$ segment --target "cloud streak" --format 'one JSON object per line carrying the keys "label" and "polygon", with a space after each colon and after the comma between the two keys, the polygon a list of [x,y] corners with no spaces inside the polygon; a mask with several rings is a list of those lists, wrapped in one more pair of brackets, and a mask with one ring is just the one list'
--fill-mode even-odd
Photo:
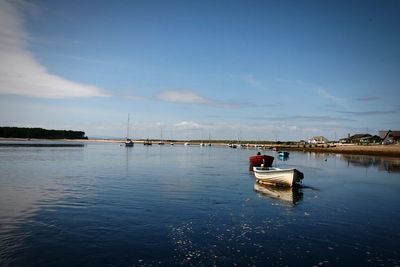
{"label": "cloud streak", "polygon": [[252,74],[244,74],[246,75],[242,75],[241,77],[244,82],[249,85],[255,89],[263,91],[265,90],[265,85]]}
{"label": "cloud streak", "polygon": [[317,94],[321,97],[325,99],[327,99],[333,102],[338,105],[343,106],[341,107],[346,107],[345,103],[346,101],[345,99],[338,97],[335,96],[331,94],[326,90],[322,88],[316,88],[315,90]]}
{"label": "cloud streak", "polygon": [[337,113],[348,114],[346,115],[363,116],[369,116],[382,115],[386,115],[391,114],[398,113],[398,110],[374,110],[370,111],[336,111]]}
{"label": "cloud streak", "polygon": [[195,122],[189,121],[183,121],[178,123],[177,123],[173,126],[175,127],[182,130],[187,130],[200,129],[202,126],[199,124]]}
{"label": "cloud streak", "polygon": [[171,90],[169,91],[165,91],[161,93],[156,96],[156,99],[167,102],[180,103],[192,104],[213,105],[215,102],[211,100],[199,95],[192,91],[187,91]]}
{"label": "cloud streak", "polygon": [[254,104],[249,102],[243,102],[227,101],[225,102],[212,99],[202,96],[195,92],[190,90],[168,90],[155,95],[155,99],[160,101],[181,104],[194,104],[201,105],[218,108],[226,108],[231,109],[254,106]]}
{"label": "cloud streak", "polygon": [[256,117],[258,116],[251,117],[247,117],[247,119],[256,120],[265,120],[277,122],[282,121],[288,122],[286,121],[294,122],[298,121],[307,122],[329,123],[333,122],[344,121],[354,121],[353,119],[338,117],[319,115],[296,115],[292,116],[286,116]]}
{"label": "cloud streak", "polygon": [[30,37],[25,31],[22,25],[23,21],[20,14],[15,5],[5,1],[0,1],[0,94],[8,94],[44,98],[54,98],[99,97],[109,96],[103,90],[95,86],[83,84],[67,80],[59,76],[52,74],[36,60],[33,54],[28,51],[27,47]]}
{"label": "cloud streak", "polygon": [[364,97],[356,98],[357,101],[376,101],[381,99],[381,97],[377,96],[368,96]]}

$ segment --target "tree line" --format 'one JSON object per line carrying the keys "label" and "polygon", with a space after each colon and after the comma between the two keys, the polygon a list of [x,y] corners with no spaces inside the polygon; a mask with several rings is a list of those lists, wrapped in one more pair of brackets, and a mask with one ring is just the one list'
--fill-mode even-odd
{"label": "tree line", "polygon": [[85,136],[85,132],[81,131],[63,130],[49,130],[41,128],[34,128],[12,127],[0,127],[0,137],[7,138],[24,138],[47,139],[89,139]]}

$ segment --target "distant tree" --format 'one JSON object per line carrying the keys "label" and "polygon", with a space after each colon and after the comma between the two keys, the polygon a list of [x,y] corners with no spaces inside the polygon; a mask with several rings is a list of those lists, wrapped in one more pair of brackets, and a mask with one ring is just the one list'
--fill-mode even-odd
{"label": "distant tree", "polygon": [[12,127],[0,127],[0,137],[9,138],[24,138],[47,139],[87,139],[85,132],[81,131],[63,130],[49,130],[41,128],[34,128]]}

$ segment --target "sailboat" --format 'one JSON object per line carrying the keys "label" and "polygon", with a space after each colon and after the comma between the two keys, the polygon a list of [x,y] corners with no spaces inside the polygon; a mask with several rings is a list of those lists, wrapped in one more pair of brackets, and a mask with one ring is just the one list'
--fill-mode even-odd
{"label": "sailboat", "polygon": [[159,143],[158,141],[158,145],[164,145],[165,144],[163,140],[163,131],[161,127],[161,137]]}
{"label": "sailboat", "polygon": [[207,145],[203,142],[203,130],[201,130],[201,140],[199,145],[202,147]]}
{"label": "sailboat", "polygon": [[125,143],[126,148],[127,147],[133,147],[134,145],[133,141],[130,139],[129,138],[129,128],[130,118],[128,113],[128,122],[127,131],[127,135]]}

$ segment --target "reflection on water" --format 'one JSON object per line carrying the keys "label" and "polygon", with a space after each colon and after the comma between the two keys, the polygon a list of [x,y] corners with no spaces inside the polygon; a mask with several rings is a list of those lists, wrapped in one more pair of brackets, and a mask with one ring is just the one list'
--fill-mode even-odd
{"label": "reflection on water", "polygon": [[381,171],[400,173],[400,159],[396,158],[386,158],[373,156],[357,155],[344,155],[346,154],[342,155],[341,154],[342,160],[347,161],[348,165],[367,168],[372,167],[376,168]]}
{"label": "reflection on water", "polygon": [[300,187],[301,186],[289,187],[282,187],[266,185],[263,185],[256,182],[254,185],[254,190],[259,193],[260,193],[261,196],[265,196],[269,198],[275,199],[280,201],[284,204],[290,204],[297,205],[303,198],[303,193]]}
{"label": "reflection on water", "polygon": [[[301,187],[283,188],[255,184],[254,176],[247,173],[248,158],[254,151],[213,147],[209,148],[176,146],[137,146],[127,149],[116,144],[89,144],[83,148],[24,148],[0,147],[0,266],[238,266],[313,266],[330,265],[335,266],[400,265],[398,222],[400,217],[399,197],[400,181],[398,173],[370,171],[373,175],[364,176],[365,171],[341,156],[327,154],[316,157],[312,154],[293,152],[289,161],[277,163],[300,169],[306,176]],[[384,160],[372,166],[386,165]]]}
{"label": "reflection on water", "polygon": [[391,173],[400,173],[400,158],[375,156],[363,155],[339,154],[326,153],[306,152],[307,158],[324,161],[335,159],[346,162],[347,166],[368,168],[372,168],[376,169],[380,171]]}

